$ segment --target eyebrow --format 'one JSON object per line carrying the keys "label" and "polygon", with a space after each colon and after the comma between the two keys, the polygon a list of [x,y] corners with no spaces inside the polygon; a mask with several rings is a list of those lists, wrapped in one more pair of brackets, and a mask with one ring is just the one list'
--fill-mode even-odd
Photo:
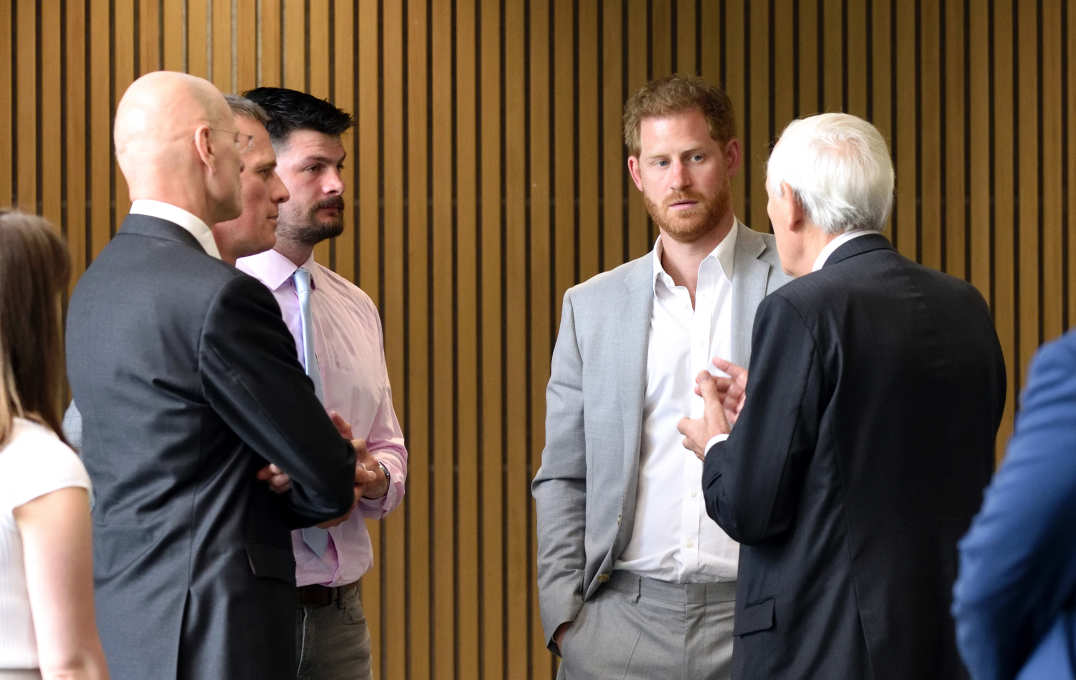
{"label": "eyebrow", "polygon": [[342,164],[347,157],[346,151],[343,156],[337,161],[329,157],[318,155],[313,155],[301,158],[300,165],[305,165],[313,162],[317,162],[330,165]]}

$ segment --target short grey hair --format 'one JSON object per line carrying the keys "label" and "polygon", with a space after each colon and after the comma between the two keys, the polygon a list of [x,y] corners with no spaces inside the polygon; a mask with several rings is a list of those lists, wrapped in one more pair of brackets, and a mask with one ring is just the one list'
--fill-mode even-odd
{"label": "short grey hair", "polygon": [[894,171],[887,145],[879,131],[867,121],[847,113],[826,113],[792,121],[783,131],[769,158],[767,165],[766,188],[771,195],[780,195],[782,182],[789,186],[804,209],[807,219],[827,233],[835,235],[855,229],[883,231],[893,203]]}
{"label": "short grey hair", "polygon": [[234,116],[242,116],[256,121],[264,126],[268,125],[269,117],[265,110],[257,103],[247,98],[233,94],[225,94],[224,96]]}

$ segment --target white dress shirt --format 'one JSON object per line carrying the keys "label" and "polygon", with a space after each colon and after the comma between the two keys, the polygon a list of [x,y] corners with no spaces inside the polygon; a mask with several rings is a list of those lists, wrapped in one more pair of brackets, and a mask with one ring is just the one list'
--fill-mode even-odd
{"label": "white dress shirt", "polygon": [[702,412],[702,399],[694,393],[695,375],[709,367],[713,356],[729,356],[732,345],[731,311],[734,256],[737,231],[735,227],[699,265],[694,309],[687,288],[676,284],[661,266],[662,244],[660,235],[653,250],[654,298],[649,331],[639,479],[632,537],[614,568],[670,582],[691,583],[736,580],[739,547],[707,515],[701,487],[701,462],[683,447],[677,425],[683,416],[698,417]]}
{"label": "white dress shirt", "polygon": [[138,199],[133,202],[129,214],[139,214],[159,218],[176,224],[191,233],[208,255],[217,259],[221,259],[219,251],[211,230],[208,225],[198,217],[187,211],[174,205],[159,201],[147,199]]}

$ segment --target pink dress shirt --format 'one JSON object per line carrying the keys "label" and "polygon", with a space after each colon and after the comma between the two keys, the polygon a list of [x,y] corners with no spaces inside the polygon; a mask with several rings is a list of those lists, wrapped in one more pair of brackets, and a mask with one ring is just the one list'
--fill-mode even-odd
{"label": "pink dress shirt", "polygon": [[[395,508],[404,497],[407,466],[407,453],[402,432],[394,411],[385,358],[382,329],[376,306],[364,292],[348,280],[315,262],[312,256],[302,265],[310,271],[312,280],[311,307],[317,358],[321,375],[326,411],[336,410],[352,427],[354,437],[366,439],[367,449],[389,469],[391,482],[388,493],[381,499],[363,499],[347,521],[329,530],[330,546],[320,558],[304,542],[299,531],[292,533],[298,587],[313,584],[337,586],[351,583],[359,579],[372,565],[372,546],[365,524],[365,518],[382,518]],[[258,279],[272,291],[281,309],[283,318],[295,341],[299,358],[304,354],[299,305],[292,277],[297,266],[274,249],[259,254],[239,259],[236,267]]]}

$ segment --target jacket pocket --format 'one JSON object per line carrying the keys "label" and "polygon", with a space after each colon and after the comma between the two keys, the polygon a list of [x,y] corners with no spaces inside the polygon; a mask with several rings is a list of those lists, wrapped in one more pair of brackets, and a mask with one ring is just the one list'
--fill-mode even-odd
{"label": "jacket pocket", "polygon": [[292,551],[270,545],[258,543],[248,543],[245,547],[251,570],[256,577],[276,579],[294,585],[295,581],[295,564]]}
{"label": "jacket pocket", "polygon": [[733,632],[735,636],[741,636],[772,629],[774,624],[774,599],[770,598],[761,602],[745,606],[743,610],[736,614]]}

